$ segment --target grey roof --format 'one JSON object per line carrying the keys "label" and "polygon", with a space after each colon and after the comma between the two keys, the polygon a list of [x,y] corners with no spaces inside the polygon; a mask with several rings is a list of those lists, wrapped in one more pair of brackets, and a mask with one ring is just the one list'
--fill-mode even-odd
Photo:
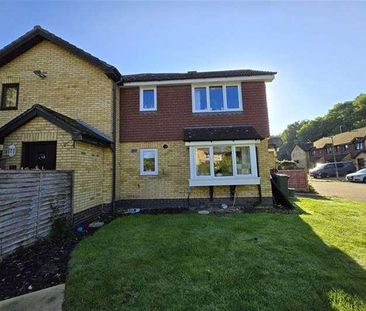
{"label": "grey roof", "polygon": [[297,144],[300,148],[306,152],[310,151],[313,147],[313,143],[309,142],[310,143],[301,143]]}
{"label": "grey roof", "polygon": [[71,53],[92,64],[98,67],[103,70],[108,77],[115,81],[120,81],[121,75],[117,68],[105,62],[85,51],[77,47],[39,26],[35,26],[34,28],[6,46],[0,50],[0,67],[1,67],[44,40],[49,41],[63,48]]}
{"label": "grey roof", "polygon": [[268,145],[269,147],[273,147],[277,148],[281,147],[283,143],[282,139],[278,136],[270,136],[268,141]]}
{"label": "grey roof", "polygon": [[244,126],[226,126],[204,127],[192,127],[184,129],[184,141],[207,141],[230,140],[241,140],[258,139],[262,139],[262,138],[253,126],[242,125]]}
{"label": "grey roof", "polygon": [[113,144],[113,141],[108,136],[96,129],[82,121],[73,119],[41,105],[35,105],[30,108],[0,128],[0,142],[8,135],[29,121],[38,116],[42,117],[71,134],[73,140],[83,141],[92,144],[104,146],[109,146]]}
{"label": "grey roof", "polygon": [[275,75],[277,72],[269,71],[254,70],[244,69],[238,70],[211,71],[202,72],[194,71],[190,71],[183,73],[143,73],[139,74],[123,75],[121,83],[134,82],[164,81],[173,80],[195,79],[210,78],[215,78],[238,77],[247,77],[269,75]]}

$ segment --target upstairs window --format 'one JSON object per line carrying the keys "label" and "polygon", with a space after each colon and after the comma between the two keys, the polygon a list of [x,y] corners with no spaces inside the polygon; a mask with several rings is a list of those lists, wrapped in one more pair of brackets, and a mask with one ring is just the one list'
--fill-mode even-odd
{"label": "upstairs window", "polygon": [[240,84],[228,84],[226,85],[198,85],[192,87],[192,100],[193,112],[214,112],[237,111],[242,111],[242,106],[241,89]]}
{"label": "upstairs window", "polygon": [[19,89],[19,84],[3,84],[2,90],[1,103],[1,108],[2,110],[6,110],[17,109],[18,105]]}
{"label": "upstairs window", "polygon": [[364,143],[362,142],[358,142],[360,143],[357,143],[355,147],[357,149],[355,150],[360,150],[364,149]]}
{"label": "upstairs window", "polygon": [[150,87],[148,88],[140,88],[140,111],[156,111],[157,109],[157,92],[156,87]]}
{"label": "upstairs window", "polygon": [[348,145],[346,143],[344,146],[344,151],[347,151],[348,149]]}

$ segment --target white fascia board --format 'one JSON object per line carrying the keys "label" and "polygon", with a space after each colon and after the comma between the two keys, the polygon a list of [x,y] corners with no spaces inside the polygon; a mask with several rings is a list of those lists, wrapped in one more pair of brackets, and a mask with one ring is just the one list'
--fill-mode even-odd
{"label": "white fascia board", "polygon": [[259,185],[260,183],[260,177],[217,177],[213,178],[201,178],[189,179],[189,187],[204,186],[220,186],[241,185]]}
{"label": "white fascia board", "polygon": [[166,85],[187,84],[210,83],[214,83],[237,82],[253,82],[257,81],[270,82],[274,79],[275,75],[263,75],[259,76],[253,76],[245,77],[241,76],[237,77],[231,77],[213,78],[191,79],[163,80],[165,81],[151,81],[133,82],[129,82],[123,83],[123,86],[129,87],[136,86],[151,86]]}
{"label": "white fascia board", "polygon": [[199,141],[189,142],[185,142],[185,146],[204,146],[223,145],[248,145],[259,144],[260,142],[260,140],[226,140],[224,141]]}

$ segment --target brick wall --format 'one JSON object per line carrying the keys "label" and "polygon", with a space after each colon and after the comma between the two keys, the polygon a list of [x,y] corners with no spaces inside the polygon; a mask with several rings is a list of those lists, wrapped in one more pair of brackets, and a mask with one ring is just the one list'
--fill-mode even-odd
{"label": "brick wall", "polygon": [[308,191],[308,180],[307,173],[303,170],[279,170],[278,174],[284,174],[289,176],[289,188],[293,188],[297,190]]}
{"label": "brick wall", "polygon": [[[0,127],[15,117],[35,104],[41,104],[68,116],[75,119],[80,119],[96,127],[108,135],[112,134],[111,114],[112,116],[112,88],[113,82],[105,75],[103,71],[79,58],[59,47],[47,41],[43,41],[31,49],[17,57],[17,58],[0,68],[0,84],[9,83],[19,83],[19,99],[18,110],[0,110]],[[47,77],[42,80],[33,73],[34,70],[39,70],[47,72]],[[0,86],[0,92],[3,90]]]}
{"label": "brick wall", "polygon": [[[113,81],[108,78],[103,71],[59,47],[47,41],[43,41],[4,66],[0,68],[0,84],[9,83],[19,83],[19,97],[18,110],[0,110],[0,127],[35,104],[41,104],[75,119],[80,119],[92,125],[111,137],[112,137],[112,125]],[[17,155],[3,163],[7,167],[11,164],[15,164],[20,168],[21,160],[21,141],[40,141],[57,140],[57,158],[56,169],[75,170],[74,191],[75,191],[74,202],[75,212],[97,205],[109,203],[111,199],[112,171],[112,154],[110,148],[103,148],[81,142],[73,142],[69,134],[43,119],[36,118],[9,136],[5,142],[4,151],[7,144],[15,142],[17,147]],[[43,80],[37,77],[32,71],[39,70],[47,72],[47,77]]]}
{"label": "brick wall", "polygon": [[7,168],[11,165],[16,165],[19,169],[21,165],[22,142],[47,141],[57,141],[57,147],[56,170],[74,170],[74,212],[78,212],[97,205],[110,203],[111,197],[111,171],[105,167],[109,167],[111,152],[110,148],[104,148],[78,141],[74,142],[68,133],[56,126],[40,117],[36,117],[5,138],[4,145],[4,150],[6,150],[8,145],[15,144],[16,148],[16,155],[11,158],[7,158],[6,161],[2,161],[3,168]]}
{"label": "brick wall", "polygon": [[191,85],[157,86],[157,111],[151,112],[139,112],[139,87],[127,88],[121,88],[120,106],[121,120],[121,125],[120,138],[121,142],[142,141],[177,140],[183,140],[183,128],[191,126],[236,125],[252,125],[264,137],[269,137],[269,128],[265,86],[265,82],[242,82],[243,112],[200,113],[192,113],[192,106]]}
{"label": "brick wall", "polygon": [[[155,141],[153,142],[133,142],[121,144],[121,177],[120,190],[121,198],[125,200],[148,199],[182,199],[187,198],[189,190],[189,152],[183,141]],[[272,197],[269,176],[270,162],[268,161],[267,140],[263,140],[258,147],[258,159],[260,170],[262,193],[263,197]],[[140,148],[154,148],[158,149],[158,162],[159,174],[152,176],[140,176]],[[258,191],[257,186],[237,186],[236,192],[239,197],[258,197]],[[208,187],[193,187],[189,198],[209,198]],[[218,186],[214,188],[214,197],[220,198],[228,198],[230,194],[228,186]],[[164,144],[168,145],[167,149],[162,148]]]}

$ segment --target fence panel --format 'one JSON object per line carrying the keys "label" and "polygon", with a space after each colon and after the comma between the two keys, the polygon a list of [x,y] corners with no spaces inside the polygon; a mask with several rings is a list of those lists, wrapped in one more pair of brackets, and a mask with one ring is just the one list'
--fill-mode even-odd
{"label": "fence panel", "polygon": [[72,172],[66,171],[0,171],[0,256],[8,254],[20,246],[24,246],[32,243],[37,239],[46,236],[50,231],[53,218],[63,215],[71,215],[72,211],[72,182],[73,176]]}

